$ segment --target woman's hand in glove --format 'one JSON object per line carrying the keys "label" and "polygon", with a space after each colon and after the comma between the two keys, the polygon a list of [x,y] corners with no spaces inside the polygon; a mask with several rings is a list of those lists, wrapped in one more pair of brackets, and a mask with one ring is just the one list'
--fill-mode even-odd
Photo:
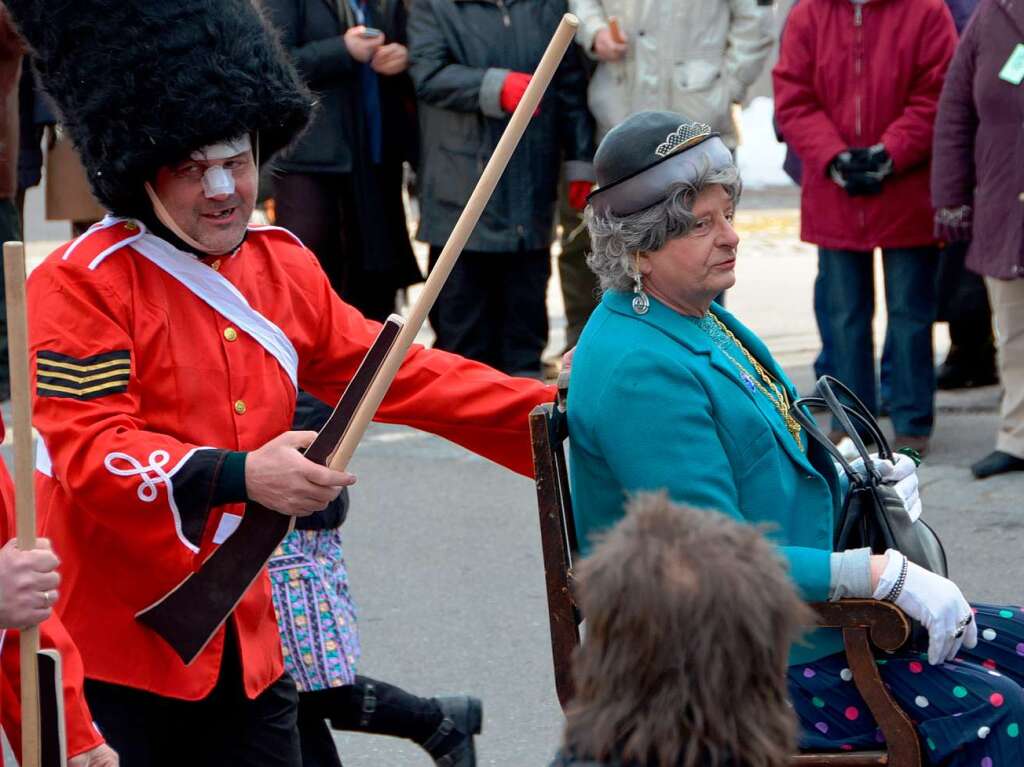
{"label": "woman's hand in glove", "polygon": [[[511,71],[505,77],[500,94],[500,107],[509,114],[513,113],[522,99],[532,78],[530,74],[521,72]],[[539,114],[539,106],[534,114]]]}
{"label": "woman's hand in glove", "polygon": [[586,208],[587,202],[587,198],[593,187],[593,183],[589,181],[576,180],[569,182],[567,195],[570,206],[575,210],[581,212]]}
{"label": "woman's hand in glove", "polygon": [[977,645],[977,628],[971,608],[958,587],[952,581],[912,563],[896,550],[886,551],[888,561],[878,581],[873,598],[892,602],[909,616],[919,621],[929,633],[928,661],[933,665],[952,660],[963,646],[971,649]]}
{"label": "woman's hand in glove", "polygon": [[[904,507],[913,522],[921,516],[922,506],[919,493],[919,482],[916,463],[908,456],[897,453],[894,457],[894,462],[879,458],[877,454],[871,454],[872,465],[884,484],[891,485],[903,502]],[[851,464],[853,469],[864,475],[863,459],[858,459]]]}
{"label": "woman's hand in glove", "polygon": [[961,206],[939,208],[935,213],[934,222],[934,234],[938,239],[947,243],[969,241],[972,236],[972,228],[973,210],[971,205],[959,205]]}
{"label": "woman's hand in glove", "polygon": [[903,454],[894,455],[895,463],[872,456],[874,467],[879,473],[884,483],[892,486],[900,497],[912,521],[916,521],[921,516],[922,506],[919,491],[919,480],[917,472],[917,466],[913,459]]}

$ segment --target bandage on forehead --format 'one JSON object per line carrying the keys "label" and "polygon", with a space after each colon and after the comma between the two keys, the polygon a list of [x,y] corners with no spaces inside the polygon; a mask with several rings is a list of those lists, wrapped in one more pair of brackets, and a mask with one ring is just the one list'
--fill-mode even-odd
{"label": "bandage on forehead", "polygon": [[227,159],[251,150],[251,142],[248,133],[233,139],[204,146],[190,154],[190,159],[200,162],[218,161]]}

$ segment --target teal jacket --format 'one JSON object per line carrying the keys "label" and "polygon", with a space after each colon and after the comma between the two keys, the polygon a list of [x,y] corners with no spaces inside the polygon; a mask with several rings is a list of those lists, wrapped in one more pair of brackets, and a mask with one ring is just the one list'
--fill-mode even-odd
{"label": "teal jacket", "polygon": [[[714,509],[745,522],[767,525],[804,599],[823,601],[829,596],[833,521],[839,510],[841,487],[831,459],[822,448],[802,435],[805,452],[798,447],[766,397],[745,387],[735,365],[696,324],[652,298],[649,312],[641,317],[632,311],[630,294],[608,291],[588,321],[573,358],[568,406],[570,432],[572,499],[581,548],[586,553],[593,534],[610,528],[622,515],[626,496],[639,491],[666,489],[673,500],[701,508]],[[720,305],[712,304],[712,310],[744,346],[796,399],[797,391],[760,340]],[[817,630],[793,648],[790,663],[805,663],[842,649],[838,632]]]}

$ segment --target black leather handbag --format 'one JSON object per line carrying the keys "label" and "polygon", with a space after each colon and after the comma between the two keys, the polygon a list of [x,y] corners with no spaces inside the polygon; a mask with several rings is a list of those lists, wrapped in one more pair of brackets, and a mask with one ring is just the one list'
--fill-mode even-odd
{"label": "black leather handbag", "polygon": [[[912,521],[898,493],[892,486],[885,483],[875,468],[861,434],[866,433],[877,447],[879,458],[895,461],[892,449],[873,416],[847,387],[830,376],[823,376],[817,381],[816,396],[801,398],[792,403],[791,414],[800,422],[808,436],[824,446],[849,479],[849,487],[834,532],[834,552],[867,547],[874,553],[881,554],[890,548],[899,551],[911,561],[942,576],[947,576],[947,559],[942,543],[932,528],[920,518]],[[852,441],[864,463],[863,471],[855,469],[821,429],[810,412],[811,408],[828,410]],[[845,404],[837,396],[837,392],[844,398]],[[854,427],[854,421],[860,426],[860,430]]]}

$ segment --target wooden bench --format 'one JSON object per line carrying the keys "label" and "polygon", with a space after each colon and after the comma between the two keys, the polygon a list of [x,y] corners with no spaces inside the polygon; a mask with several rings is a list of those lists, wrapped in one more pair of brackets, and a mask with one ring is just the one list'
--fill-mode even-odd
{"label": "wooden bench", "polygon": [[[583,619],[573,598],[573,560],[578,550],[564,445],[568,435],[568,419],[562,404],[549,404],[534,408],[530,420],[550,626],[553,665],[557,696],[564,710],[573,696],[571,654],[581,641],[580,625]],[[832,766],[857,767],[884,765],[891,767],[921,767],[920,743],[912,723],[906,713],[895,703],[881,680],[872,647],[892,652],[907,642],[911,626],[904,614],[892,604],[872,600],[852,599],[814,604],[821,626],[842,629],[848,665],[854,682],[885,738],[884,749],[852,752],[802,752],[793,756],[791,762],[794,767]]]}

